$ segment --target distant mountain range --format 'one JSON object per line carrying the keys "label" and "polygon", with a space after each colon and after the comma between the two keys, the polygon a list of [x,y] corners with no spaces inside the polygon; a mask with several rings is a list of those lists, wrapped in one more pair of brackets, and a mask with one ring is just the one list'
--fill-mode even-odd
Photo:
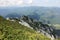
{"label": "distant mountain range", "polygon": [[[32,18],[42,21],[46,23],[47,22],[54,24],[60,24],[60,8],[54,7],[41,7],[31,6],[29,7],[12,7],[4,8],[0,8],[0,15],[4,16],[5,17],[13,16],[16,17],[20,17],[22,15],[27,15]],[[15,16],[15,14],[16,14],[16,15]]]}

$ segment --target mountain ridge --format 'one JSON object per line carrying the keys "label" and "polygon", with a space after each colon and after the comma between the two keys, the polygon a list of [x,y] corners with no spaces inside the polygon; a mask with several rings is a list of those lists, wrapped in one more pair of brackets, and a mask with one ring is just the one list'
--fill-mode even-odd
{"label": "mountain ridge", "polygon": [[[34,19],[27,17],[29,16],[24,16],[21,18],[20,19],[19,23],[32,29],[33,29],[38,32],[41,33],[46,36],[50,38],[52,39],[50,40],[54,40],[55,37],[56,39],[58,35],[56,35],[56,34],[55,30],[56,32],[55,28],[52,27],[54,26],[50,26],[47,24],[43,24],[43,23],[36,20],[32,20]],[[12,20],[16,20],[14,19],[12,18]],[[11,20],[10,18],[9,20]],[[24,25],[24,23],[25,23],[25,24]]]}
{"label": "mountain ridge", "polygon": [[36,32],[36,31],[29,28],[20,24],[17,22],[15,22],[7,20],[0,16],[0,40],[46,40],[44,39],[49,40],[51,39],[49,38],[48,38],[43,35]]}

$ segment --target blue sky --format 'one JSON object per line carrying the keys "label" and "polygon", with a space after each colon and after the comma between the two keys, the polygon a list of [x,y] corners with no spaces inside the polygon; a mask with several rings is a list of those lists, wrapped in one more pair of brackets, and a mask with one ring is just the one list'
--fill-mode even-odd
{"label": "blue sky", "polygon": [[5,6],[3,7],[10,6],[17,6],[15,5],[20,6],[39,6],[52,7],[60,7],[60,0],[0,0],[0,6]]}

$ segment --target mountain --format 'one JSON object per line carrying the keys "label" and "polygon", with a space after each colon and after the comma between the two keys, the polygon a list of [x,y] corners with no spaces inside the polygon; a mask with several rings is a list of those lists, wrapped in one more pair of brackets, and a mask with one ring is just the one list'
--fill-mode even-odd
{"label": "mountain", "polygon": [[51,39],[45,36],[40,33],[36,32],[35,30],[31,29],[28,27],[20,24],[16,21],[14,21],[16,22],[7,20],[1,16],[0,17],[0,40],[49,40]]}
{"label": "mountain", "polygon": [[54,26],[55,25],[51,25],[45,24],[40,21],[33,19],[28,16],[23,16],[19,19],[13,18],[6,19],[12,21],[14,20],[14,23],[16,20],[19,24],[29,27],[31,29],[33,29],[37,32],[41,33],[46,36],[50,38],[52,39],[50,40],[55,40],[55,38],[59,38],[60,36],[60,34],[57,32],[60,32],[60,30],[56,30]]}
{"label": "mountain", "polygon": [[14,13],[10,14],[9,13],[6,17],[5,15],[5,18],[9,17],[9,18],[13,17],[11,18],[17,18],[15,17],[19,18],[23,15],[15,13]]}
{"label": "mountain", "polygon": [[56,7],[42,7],[34,6],[31,6],[27,7],[12,7],[2,8],[1,6],[0,11],[0,15],[5,16],[3,17],[10,15],[8,14],[12,14],[13,16],[14,13],[20,15],[26,15],[30,16],[30,17],[41,21],[46,23],[46,22],[50,21],[51,24],[60,24],[60,18],[59,20],[60,16],[60,8]]}

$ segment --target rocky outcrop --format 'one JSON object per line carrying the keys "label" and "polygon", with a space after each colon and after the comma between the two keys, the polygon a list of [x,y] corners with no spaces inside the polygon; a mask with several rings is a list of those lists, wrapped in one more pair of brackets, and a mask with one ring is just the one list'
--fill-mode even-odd
{"label": "rocky outcrop", "polygon": [[55,30],[53,26],[49,26],[48,24],[43,24],[43,23],[36,20],[32,19],[27,16],[23,16],[22,19],[23,20],[29,24],[32,28],[38,32],[43,34],[44,35],[45,35],[50,38],[52,39],[50,40],[54,40],[56,37],[56,35]]}
{"label": "rocky outcrop", "polygon": [[42,33],[42,34],[47,36],[48,37],[52,39],[50,40],[54,40],[56,38],[56,34],[55,30],[53,26],[49,26],[48,24],[44,24],[41,22],[28,17],[29,16],[23,16],[19,19],[15,19],[14,17],[14,20],[16,20],[21,24],[30,28],[35,30],[40,33]]}

